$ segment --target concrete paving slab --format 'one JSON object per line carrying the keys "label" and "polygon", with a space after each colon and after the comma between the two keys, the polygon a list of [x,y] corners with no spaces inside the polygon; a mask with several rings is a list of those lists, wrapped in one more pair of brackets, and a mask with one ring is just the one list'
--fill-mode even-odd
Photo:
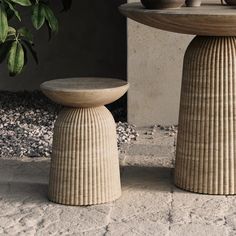
{"label": "concrete paving slab", "polygon": [[127,155],[140,155],[155,156],[168,157],[170,154],[170,152],[174,153],[174,150],[172,146],[156,145],[137,144],[132,144],[129,148],[127,152]]}
{"label": "concrete paving slab", "polygon": [[170,136],[168,132],[157,127],[153,126],[151,127],[147,127],[137,128],[139,135],[139,136],[135,142],[135,144],[142,144],[149,145],[155,144],[163,146],[173,146],[175,141],[175,136]]}
{"label": "concrete paving slab", "polygon": [[173,194],[172,211],[172,220],[175,225],[180,223],[185,224],[192,223],[196,224],[217,225],[226,225],[225,218],[228,212],[229,208],[228,201],[226,196],[212,196],[200,194],[191,193],[174,188]]}
{"label": "concrete paving slab", "polygon": [[188,224],[182,225],[184,224],[179,224],[177,225],[173,225],[175,226],[171,227],[170,236],[212,236],[228,236],[229,234],[228,230],[227,232],[227,227],[221,226],[204,225],[200,224]]}
{"label": "concrete paving slab", "polygon": [[127,155],[125,158],[125,165],[131,166],[150,167],[165,167],[172,168],[175,166],[173,165],[174,159],[174,154],[172,159],[170,155],[169,156],[165,156],[161,157],[150,155]]}
{"label": "concrete paving slab", "polygon": [[[53,235],[96,235],[152,235],[195,236],[236,235],[236,196],[215,196],[190,193],[176,188],[173,183],[173,168],[174,146],[173,137],[165,137],[161,144],[155,145],[157,139],[163,136],[163,132],[151,134],[152,139],[146,139],[146,132],[143,128],[137,143],[130,145],[125,145],[120,156],[122,188],[122,197],[113,203],[87,207],[76,207],[59,205],[49,202],[47,198],[48,179],[50,159],[44,158],[0,159],[0,236],[9,235],[34,235],[38,236]],[[161,151],[165,149],[165,156]]]}

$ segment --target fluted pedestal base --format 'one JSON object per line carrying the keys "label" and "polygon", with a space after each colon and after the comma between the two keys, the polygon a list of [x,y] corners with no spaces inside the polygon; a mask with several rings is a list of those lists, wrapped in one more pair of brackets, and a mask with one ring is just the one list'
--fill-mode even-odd
{"label": "fluted pedestal base", "polygon": [[236,37],[203,37],[197,36],[190,44],[186,52],[184,60],[182,88],[179,122],[175,176],[175,184],[181,188],[198,193],[217,194],[236,194]]}
{"label": "fluted pedestal base", "polygon": [[103,106],[95,108],[64,108],[60,114],[55,124],[54,132],[53,147],[50,175],[49,188],[49,199],[54,202],[63,204],[74,205],[87,205],[103,203],[112,201],[120,197],[121,191],[118,155],[115,122],[110,112]]}

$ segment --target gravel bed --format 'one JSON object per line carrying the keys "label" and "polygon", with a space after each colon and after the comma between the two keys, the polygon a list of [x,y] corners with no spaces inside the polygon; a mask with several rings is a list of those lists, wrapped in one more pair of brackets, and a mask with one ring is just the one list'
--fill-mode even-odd
{"label": "gravel bed", "polygon": [[[0,157],[21,157],[25,156],[30,157],[49,157],[52,150],[52,136],[54,123],[61,106],[54,104],[39,91],[32,92],[19,92],[15,93],[11,92],[0,92]],[[117,134],[118,148],[122,143],[126,143],[136,139],[138,135],[134,126],[124,122],[117,122]],[[118,112],[123,117],[123,108],[119,107],[116,108],[112,107],[111,112],[115,115],[116,121],[119,117]]]}

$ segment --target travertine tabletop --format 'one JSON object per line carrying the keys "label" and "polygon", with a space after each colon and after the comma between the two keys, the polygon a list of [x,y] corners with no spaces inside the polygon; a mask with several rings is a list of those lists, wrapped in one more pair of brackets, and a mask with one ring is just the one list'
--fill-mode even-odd
{"label": "travertine tabletop", "polygon": [[57,79],[45,82],[40,86],[45,95],[55,102],[61,104],[65,106],[76,107],[94,107],[104,105],[111,103],[119,98],[124,95],[127,90],[129,86],[127,82],[122,80],[110,78],[103,78],[85,77],[80,78]]}
{"label": "travertine tabletop", "polygon": [[204,4],[200,7],[183,7],[176,9],[153,10],[145,9],[141,3],[131,3],[120,6],[120,11],[128,17],[140,23],[157,28],[168,31],[180,33],[197,35],[216,36],[236,36],[236,6],[228,6],[217,4]]}

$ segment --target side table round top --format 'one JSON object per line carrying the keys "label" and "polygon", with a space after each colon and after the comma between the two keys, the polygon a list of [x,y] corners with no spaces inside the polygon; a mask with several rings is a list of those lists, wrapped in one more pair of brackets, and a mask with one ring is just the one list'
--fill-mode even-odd
{"label": "side table round top", "polygon": [[42,83],[40,87],[44,94],[48,97],[53,101],[62,105],[72,107],[95,107],[105,105],[113,102],[118,99],[126,93],[128,89],[129,85],[126,81],[110,78],[82,77],[84,78],[78,78],[58,79],[49,81]]}
{"label": "side table round top", "polygon": [[229,6],[218,4],[204,4],[200,7],[183,7],[175,9],[170,9],[154,10],[146,9],[139,3],[128,3],[120,6],[120,10],[123,14],[132,19],[140,23],[163,30],[180,33],[186,34],[212,36],[236,36],[236,6]]}

